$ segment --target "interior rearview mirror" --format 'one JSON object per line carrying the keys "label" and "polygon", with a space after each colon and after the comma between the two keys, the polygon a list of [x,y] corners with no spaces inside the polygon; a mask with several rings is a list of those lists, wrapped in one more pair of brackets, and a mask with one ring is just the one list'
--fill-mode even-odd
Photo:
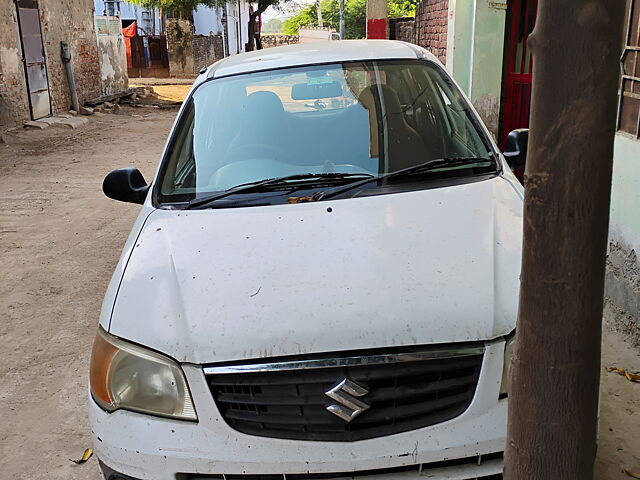
{"label": "interior rearview mirror", "polygon": [[309,84],[305,83],[295,84],[292,86],[291,97],[294,100],[307,100],[339,97],[343,95],[342,85],[338,82],[332,81],[332,82]]}
{"label": "interior rearview mirror", "polygon": [[526,160],[527,154],[529,129],[517,129],[510,132],[506,140],[505,149],[503,153],[508,163],[512,170],[519,168],[524,167]]}
{"label": "interior rearview mirror", "polygon": [[150,186],[146,182],[141,172],[137,168],[131,167],[114,170],[105,177],[103,184],[103,191],[106,196],[113,199],[125,202],[143,204],[146,198]]}

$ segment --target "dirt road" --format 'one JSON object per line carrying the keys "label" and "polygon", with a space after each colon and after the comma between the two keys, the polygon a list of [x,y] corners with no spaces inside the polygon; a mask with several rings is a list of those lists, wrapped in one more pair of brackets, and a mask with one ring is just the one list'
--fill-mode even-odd
{"label": "dirt road", "polygon": [[89,125],[76,130],[66,130],[55,127],[22,135],[24,142],[10,145],[0,144],[0,249],[2,261],[0,276],[0,353],[0,479],[72,479],[93,480],[98,478],[96,461],[76,467],[68,458],[77,458],[90,443],[85,404],[87,400],[87,367],[103,294],[139,207],[109,200],[102,194],[101,185],[104,175],[114,168],[131,165],[138,167],[150,179],[176,112],[139,109],[140,115],[152,113],[149,117],[120,115],[93,116]]}
{"label": "dirt road", "polygon": [[[68,460],[79,457],[90,441],[86,415],[88,362],[103,294],[139,207],[109,200],[101,192],[102,177],[113,168],[131,165],[139,167],[148,179],[152,176],[175,112],[139,109],[124,115],[93,116],[89,125],[77,130],[48,129],[24,134],[10,145],[0,144],[0,248],[2,263],[0,281],[0,479],[98,480],[95,458],[84,465],[75,465]],[[610,480],[628,479],[621,468],[640,471],[640,385],[631,383],[622,377],[603,372],[602,432],[599,453],[599,478]],[[607,332],[604,344],[606,364],[640,370],[640,356],[616,334]]]}

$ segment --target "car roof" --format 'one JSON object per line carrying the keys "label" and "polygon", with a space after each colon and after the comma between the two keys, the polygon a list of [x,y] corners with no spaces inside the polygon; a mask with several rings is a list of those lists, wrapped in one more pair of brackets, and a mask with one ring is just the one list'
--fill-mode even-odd
{"label": "car roof", "polygon": [[356,61],[366,61],[386,59],[408,59],[425,58],[437,62],[436,57],[421,47],[406,42],[386,40],[343,40],[341,41],[325,41],[269,48],[230,56],[223,59],[210,66],[202,77],[201,81],[235,74],[298,66],[326,63]]}

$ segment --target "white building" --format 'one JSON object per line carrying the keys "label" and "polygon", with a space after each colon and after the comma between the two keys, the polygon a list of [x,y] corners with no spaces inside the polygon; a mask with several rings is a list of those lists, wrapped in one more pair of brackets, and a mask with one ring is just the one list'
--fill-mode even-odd
{"label": "white building", "polygon": [[[245,51],[245,44],[248,40],[248,25],[250,4],[243,0],[238,2],[228,2],[224,9],[215,9],[202,6],[192,12],[194,31],[195,35],[222,35],[225,43],[225,55],[231,55]],[[123,0],[94,0],[95,14],[102,15],[121,16],[123,29],[136,20],[139,29],[139,33],[143,35],[160,35],[164,33],[164,15],[159,9],[142,7],[131,4]]]}

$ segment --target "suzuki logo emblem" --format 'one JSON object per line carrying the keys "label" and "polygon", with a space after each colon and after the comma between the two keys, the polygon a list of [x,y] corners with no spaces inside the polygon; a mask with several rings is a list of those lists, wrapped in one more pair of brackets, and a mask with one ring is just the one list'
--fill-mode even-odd
{"label": "suzuki logo emblem", "polygon": [[368,390],[346,378],[324,393],[329,397],[339,403],[326,407],[327,410],[347,422],[350,422],[365,411],[371,407],[355,397],[361,397],[367,394]]}

